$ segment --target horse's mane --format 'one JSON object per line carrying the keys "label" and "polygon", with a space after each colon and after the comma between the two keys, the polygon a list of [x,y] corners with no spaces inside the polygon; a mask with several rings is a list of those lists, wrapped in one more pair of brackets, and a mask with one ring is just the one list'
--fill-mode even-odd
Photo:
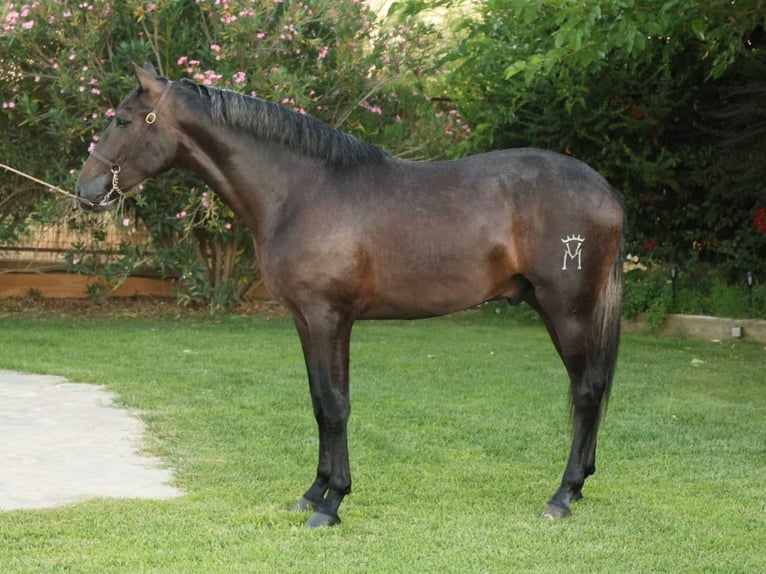
{"label": "horse's mane", "polygon": [[206,106],[213,122],[222,125],[249,133],[258,138],[278,142],[294,151],[320,160],[329,165],[344,166],[379,162],[388,157],[385,151],[374,145],[366,143],[315,118],[295,112],[280,104],[228,90],[204,86],[188,80],[182,80],[182,84],[195,89]]}

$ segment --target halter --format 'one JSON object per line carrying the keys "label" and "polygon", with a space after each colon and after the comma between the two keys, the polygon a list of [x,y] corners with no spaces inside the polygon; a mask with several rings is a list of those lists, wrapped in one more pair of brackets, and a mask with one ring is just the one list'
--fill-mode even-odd
{"label": "halter", "polygon": [[[117,160],[111,161],[98,152],[94,148],[89,154],[108,166],[112,174],[112,186],[110,190],[98,204],[99,207],[106,207],[110,205],[119,197],[125,194],[120,188],[118,175],[121,171],[121,165]],[[168,80],[160,97],[153,109],[146,115],[145,119],[144,130],[150,127],[157,121],[157,115],[160,109],[168,95],[173,82]],[[121,163],[126,163],[126,159]],[[116,198],[111,197],[116,194]]]}

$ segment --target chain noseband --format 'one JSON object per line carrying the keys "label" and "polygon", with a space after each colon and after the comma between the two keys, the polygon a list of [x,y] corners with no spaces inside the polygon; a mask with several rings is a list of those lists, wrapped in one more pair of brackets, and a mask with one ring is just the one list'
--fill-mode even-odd
{"label": "chain noseband", "polygon": [[[100,207],[107,207],[125,194],[119,186],[119,174],[121,171],[121,165],[117,160],[111,161],[102,155],[94,148],[90,153],[91,156],[108,166],[112,174],[112,187],[97,205]],[[173,82],[168,80],[161,95],[154,108],[146,115],[145,120],[144,129],[152,126],[156,121],[157,115],[169,92]]]}
{"label": "chain noseband", "polygon": [[94,149],[89,154],[103,163],[109,166],[112,176],[112,186],[109,191],[99,203],[98,206],[108,206],[118,198],[111,199],[114,193],[118,197],[123,195],[123,191],[120,189],[118,175],[121,170],[121,166],[108,160]]}

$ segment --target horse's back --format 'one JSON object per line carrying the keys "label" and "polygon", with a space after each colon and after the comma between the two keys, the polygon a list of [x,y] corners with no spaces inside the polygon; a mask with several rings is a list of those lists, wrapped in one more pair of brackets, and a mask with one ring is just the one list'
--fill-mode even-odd
{"label": "horse's back", "polygon": [[474,155],[456,161],[463,164],[464,180],[475,193],[482,187],[502,190],[506,197],[521,209],[528,205],[535,205],[539,202],[563,204],[577,204],[592,207],[606,203],[619,205],[619,195],[609,183],[596,171],[587,164],[573,157],[550,151],[533,148],[515,148]]}

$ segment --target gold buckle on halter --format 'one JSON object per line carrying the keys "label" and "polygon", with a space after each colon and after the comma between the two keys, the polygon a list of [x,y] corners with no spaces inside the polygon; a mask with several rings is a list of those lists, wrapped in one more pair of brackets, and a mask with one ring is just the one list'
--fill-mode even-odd
{"label": "gold buckle on halter", "polygon": [[154,123],[156,123],[155,122],[157,118],[157,114],[153,111],[148,113],[145,119],[145,122],[150,125]]}

